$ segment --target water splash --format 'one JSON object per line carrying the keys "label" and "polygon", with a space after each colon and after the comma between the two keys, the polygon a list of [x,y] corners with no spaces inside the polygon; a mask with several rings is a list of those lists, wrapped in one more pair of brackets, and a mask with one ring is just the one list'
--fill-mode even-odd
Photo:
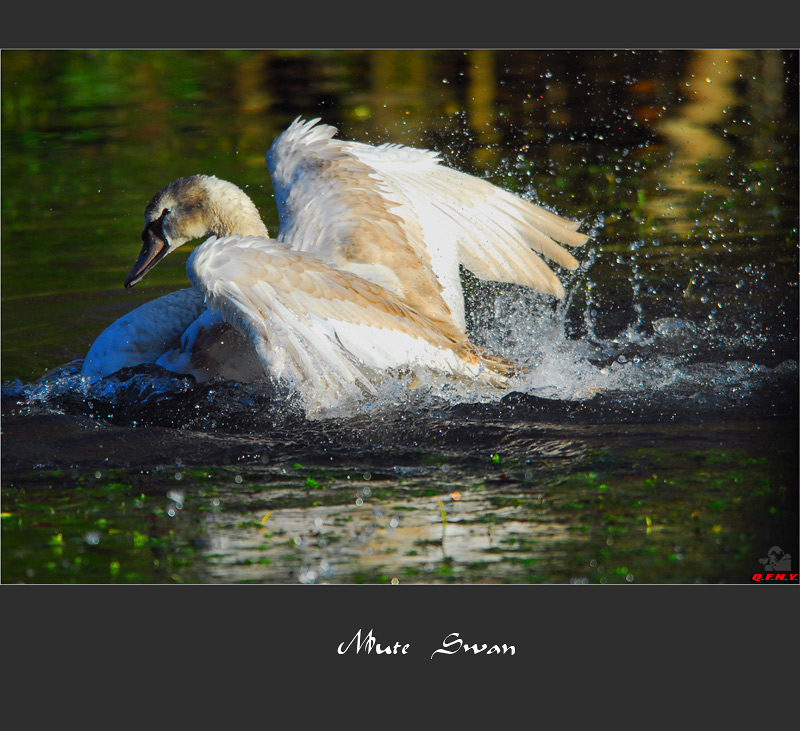
{"label": "water splash", "polygon": [[[480,302],[470,317],[476,343],[519,364],[520,371],[503,390],[432,374],[386,374],[377,385],[377,396],[319,415],[327,419],[345,419],[415,413],[459,406],[499,405],[511,395],[548,402],[555,407],[594,402],[652,409],[727,409],[748,406],[759,391],[778,397],[797,381],[798,363],[790,359],[772,367],[730,354],[734,346],[742,347],[742,339],[730,339],[708,324],[675,317],[662,317],[648,322],[642,308],[635,310],[635,318],[612,337],[598,337],[593,316],[592,285],[588,268],[572,280],[565,300],[556,304],[535,293],[512,286],[488,286],[490,298],[482,286]],[[238,384],[220,379],[201,384],[150,365],[124,370],[110,378],[92,382],[80,376],[80,361],[74,361],[31,384],[9,383],[3,385],[3,414],[24,414],[39,410],[81,415],[112,423],[160,425],[183,429],[253,431],[283,427],[304,422],[304,413],[294,393],[269,379],[255,384]],[[578,337],[569,334],[577,320],[585,331]],[[587,294],[575,312],[576,291]]]}
{"label": "water splash", "polygon": [[[582,265],[574,272],[560,272],[567,296],[559,302],[520,286],[480,282],[464,271],[464,287],[470,334],[478,345],[517,364],[519,371],[503,389],[428,373],[385,373],[377,385],[377,395],[366,400],[356,400],[317,415],[320,419],[346,419],[426,412],[462,406],[498,405],[512,397],[547,401],[553,407],[599,402],[639,409],[727,409],[752,405],[754,399],[770,403],[782,399],[795,403],[798,365],[785,344],[776,348],[776,341],[787,336],[774,325],[790,319],[766,320],[762,309],[752,307],[753,287],[764,288],[764,270],[751,263],[726,274],[726,286],[718,287],[718,266],[680,251],[678,257],[665,260],[659,242],[633,238],[624,250],[591,243],[581,250]],[[91,382],[80,375],[81,360],[55,370],[33,384],[5,383],[2,391],[4,416],[43,411],[80,415],[101,421],[131,425],[158,425],[184,429],[255,431],[302,423],[307,417],[295,392],[269,379],[253,384],[240,384],[218,379],[202,384],[151,365],[125,369],[107,379]],[[602,221],[599,217],[588,232],[595,239]],[[665,265],[672,267],[674,281],[664,281]],[[513,168],[512,177],[521,178],[521,169]],[[522,192],[530,200],[535,197],[531,189]]]}

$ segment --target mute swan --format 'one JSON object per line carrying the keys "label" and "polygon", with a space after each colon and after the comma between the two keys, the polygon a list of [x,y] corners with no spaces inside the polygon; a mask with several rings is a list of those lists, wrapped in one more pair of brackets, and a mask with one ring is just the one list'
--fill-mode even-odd
{"label": "mute swan", "polygon": [[467,337],[459,263],[481,279],[518,283],[562,298],[563,286],[536,252],[571,270],[578,262],[560,245],[581,246],[589,238],[576,230],[580,222],[568,221],[478,178],[442,166],[435,152],[390,144],[377,146],[334,139],[335,127],[297,119],[275,140],[266,157],[281,223],[277,239],[271,239],[252,200],[235,185],[212,176],[197,175],[173,181],[159,191],[146,208],[142,250],[124,285],[130,289],[164,257],[189,240],[210,237],[189,256],[186,270],[193,286],[142,305],[108,327],[92,345],[81,371],[86,378],[104,377],[124,367],[151,361],[202,381],[220,375],[244,382],[272,375],[300,391],[307,411],[316,411],[346,399],[376,393],[374,383],[384,370],[424,368],[502,386],[514,368],[510,362],[483,352]]}

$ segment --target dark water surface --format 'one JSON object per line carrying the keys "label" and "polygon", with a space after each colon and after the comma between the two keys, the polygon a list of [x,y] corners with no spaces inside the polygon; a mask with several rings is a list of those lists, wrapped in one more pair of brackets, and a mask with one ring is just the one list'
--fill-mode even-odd
{"label": "dark water surface", "polygon": [[[574,582],[643,583],[748,582],[774,545],[798,558],[797,54],[777,51],[633,52],[11,52],[2,54],[2,581],[7,582]],[[432,382],[412,390],[388,379],[378,399],[337,417],[308,422],[286,391],[216,381],[202,385],[144,366],[90,387],[78,377],[81,358],[103,327],[142,302],[186,285],[185,254],[171,257],[130,294],[121,285],[136,255],[144,206],[158,187],[179,176],[205,172],[232,180],[251,193],[272,232],[278,227],[263,157],[273,138],[298,114],[337,125],[342,137],[376,143],[390,141],[437,149],[450,164],[530,197],[565,216],[582,219],[593,240],[578,255],[582,268],[562,278],[569,296],[559,304],[516,287],[481,284],[465,274],[470,327],[478,343],[527,365],[528,375],[502,396],[460,393]]]}

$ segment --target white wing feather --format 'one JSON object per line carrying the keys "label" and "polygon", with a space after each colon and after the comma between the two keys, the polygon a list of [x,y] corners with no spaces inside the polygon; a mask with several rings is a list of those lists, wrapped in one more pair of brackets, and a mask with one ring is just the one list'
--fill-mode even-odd
{"label": "white wing feather", "polygon": [[143,304],[115,321],[100,334],[91,347],[82,365],[82,376],[92,379],[105,377],[123,368],[154,362],[167,351],[178,346],[182,335],[205,310],[202,294],[197,289],[182,289]]}
{"label": "white wing feather", "polygon": [[492,381],[498,372],[485,367],[479,351],[448,322],[435,321],[419,314],[382,287],[350,273],[334,269],[310,254],[291,250],[287,244],[266,238],[233,236],[220,239],[213,236],[193,252],[186,267],[194,284],[205,293],[207,305],[248,336],[266,371],[301,391],[307,408],[324,408],[365,393],[375,394],[374,372],[407,367],[420,367]]}
{"label": "white wing feather", "polygon": [[[464,328],[464,305],[458,270],[459,262],[479,278],[528,285],[540,291],[563,297],[563,286],[538,253],[572,270],[578,263],[559,243],[578,247],[589,239],[575,230],[580,222],[568,221],[476,177],[440,165],[437,153],[390,144],[375,146],[333,139],[335,127],[297,120],[274,142],[267,156],[281,222],[279,239],[302,251],[309,251],[333,266],[360,274],[402,297],[427,314],[448,315],[459,327]],[[383,245],[373,245],[377,230],[384,236]],[[434,275],[432,284],[425,279],[426,270]]]}

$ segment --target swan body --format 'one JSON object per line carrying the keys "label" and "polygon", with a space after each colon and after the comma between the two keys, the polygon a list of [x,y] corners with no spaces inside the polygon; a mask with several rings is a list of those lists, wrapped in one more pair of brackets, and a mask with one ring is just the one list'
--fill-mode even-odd
{"label": "swan body", "polygon": [[578,262],[562,245],[581,246],[588,238],[577,231],[578,223],[566,220],[479,179],[440,165],[437,153],[389,144],[378,147],[334,139],[334,127],[298,119],[275,141],[266,156],[281,224],[276,238],[271,238],[252,200],[235,185],[212,176],[198,175],[173,181],[158,192],[146,208],[142,250],[124,285],[131,288],[159,261],[187,241],[208,237],[189,257],[186,270],[193,287],[157,298],[117,320],[98,337],[85,359],[83,374],[87,379],[107,376],[123,367],[151,361],[201,380],[219,376],[245,381],[272,376],[298,390],[309,413],[377,392],[374,385],[385,371],[425,369],[500,386],[515,369],[509,362],[481,351],[467,336],[459,264],[480,278],[522,284],[561,298],[564,288],[539,254],[573,270]]}

